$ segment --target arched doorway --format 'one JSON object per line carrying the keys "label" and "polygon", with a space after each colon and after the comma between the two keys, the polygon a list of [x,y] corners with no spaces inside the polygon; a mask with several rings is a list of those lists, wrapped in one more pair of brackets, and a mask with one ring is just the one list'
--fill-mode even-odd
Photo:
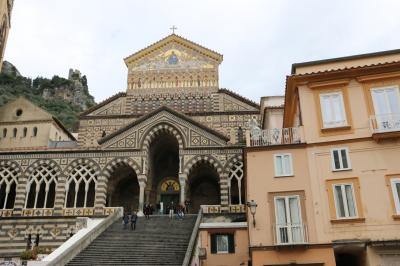
{"label": "arched doorway", "polygon": [[216,205],[220,204],[220,195],[219,180],[219,176],[215,168],[206,162],[200,162],[194,166],[189,174],[188,181],[189,179],[189,192],[187,197],[191,204],[190,208],[190,212],[196,212],[200,209],[200,205]]}
{"label": "arched doorway", "polygon": [[133,210],[137,210],[139,206],[139,186],[137,176],[134,170],[129,166],[125,165],[121,165],[114,170],[109,179],[107,189],[107,201],[106,205],[109,207],[124,207],[124,211],[130,212]]}
{"label": "arched doorway", "polygon": [[146,201],[151,204],[159,206],[162,201],[163,210],[166,210],[166,206],[172,203],[176,204],[179,203],[179,191],[180,191],[178,178],[179,168],[179,145],[177,140],[173,135],[168,132],[162,132],[157,135],[157,137],[151,142],[149,151],[150,163],[149,175],[150,179],[147,186]]}

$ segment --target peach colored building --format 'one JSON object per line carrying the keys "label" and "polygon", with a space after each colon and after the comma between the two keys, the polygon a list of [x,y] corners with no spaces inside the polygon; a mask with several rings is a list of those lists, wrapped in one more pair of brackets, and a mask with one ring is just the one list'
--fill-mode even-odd
{"label": "peach colored building", "polygon": [[257,203],[253,227],[253,215],[248,211],[249,250],[252,265],[362,265],[375,266],[400,265],[400,140],[400,50],[387,51],[297,64],[292,65],[292,73],[287,79],[282,128],[258,128],[255,124],[248,134],[245,156],[247,200]]}

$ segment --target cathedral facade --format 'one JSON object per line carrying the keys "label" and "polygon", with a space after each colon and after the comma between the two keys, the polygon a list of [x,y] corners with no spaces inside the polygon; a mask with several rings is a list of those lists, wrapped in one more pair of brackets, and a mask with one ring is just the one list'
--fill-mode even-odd
{"label": "cathedral facade", "polygon": [[[81,114],[77,141],[70,133],[61,139],[53,136],[54,132],[64,132],[64,128],[50,117],[41,119],[34,116],[23,116],[34,111],[28,103],[21,107],[13,103],[4,106],[1,112],[11,114],[0,121],[1,142],[6,143],[26,141],[29,147],[10,145],[2,145],[0,151],[0,217],[4,218],[0,223],[2,231],[1,240],[12,240],[13,245],[1,244],[2,256],[17,254],[24,249],[27,237],[40,235],[42,245],[56,247],[78,229],[74,218],[78,216],[104,216],[113,212],[113,207],[123,206],[126,211],[137,210],[141,211],[146,203],[157,206],[161,213],[170,204],[185,204],[191,213],[197,213],[201,207],[205,213],[245,213],[245,198],[243,168],[244,133],[249,120],[260,120],[259,105],[229,90],[219,88],[219,66],[223,59],[222,55],[183,38],[174,33],[165,38],[125,58],[128,74],[126,91],[115,95]],[[35,136],[31,134],[31,128],[36,128]]]}

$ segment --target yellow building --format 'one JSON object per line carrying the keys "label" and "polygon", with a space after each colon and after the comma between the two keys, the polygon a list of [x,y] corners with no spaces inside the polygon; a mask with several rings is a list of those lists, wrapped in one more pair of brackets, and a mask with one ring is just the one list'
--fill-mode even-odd
{"label": "yellow building", "polygon": [[0,30],[0,71],[3,63],[5,49],[8,36],[9,30],[11,26],[11,14],[13,6],[14,0],[0,0]]}
{"label": "yellow building", "polygon": [[74,141],[76,140],[72,134],[61,124],[61,122],[46,111],[35,105],[23,97],[20,97],[15,100],[6,104],[0,108],[0,150],[3,151],[9,150],[38,149],[45,149],[58,147],[72,144],[76,146]]}
{"label": "yellow building", "polygon": [[[400,71],[400,49],[383,52],[295,64],[287,80],[282,128],[258,128],[255,124],[248,134],[245,159],[247,199],[257,204],[254,217],[255,226],[249,226],[249,250],[253,265],[366,265],[371,266],[400,264],[400,221],[400,167],[398,161],[400,153]],[[249,210],[248,215],[250,225],[253,218]]]}

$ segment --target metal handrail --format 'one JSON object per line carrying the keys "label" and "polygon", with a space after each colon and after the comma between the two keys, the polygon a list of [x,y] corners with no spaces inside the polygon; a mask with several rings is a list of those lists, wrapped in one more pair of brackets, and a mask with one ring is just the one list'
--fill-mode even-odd
{"label": "metal handrail", "polygon": [[122,217],[123,213],[123,208],[118,208],[114,213],[110,215],[101,222],[89,233],[84,236],[74,243],[53,260],[48,262],[47,266],[60,266],[65,265],[81,252],[85,248],[91,243],[113,223]]}
{"label": "metal handrail", "polygon": [[[275,224],[273,225],[274,237],[274,244],[277,245],[296,245],[308,243],[308,233],[306,224],[302,223],[292,223],[288,224],[286,223],[284,224]],[[282,238],[284,238],[283,240],[282,242]]]}
{"label": "metal handrail", "polygon": [[194,228],[193,229],[188,246],[188,247],[185,254],[184,260],[182,264],[182,266],[187,266],[191,263],[192,257],[193,252],[195,244],[197,240],[198,233],[202,217],[202,209],[201,207],[198,213]]}
{"label": "metal handrail", "polygon": [[391,132],[396,131],[400,131],[400,114],[398,113],[389,113],[391,114],[371,115],[370,118],[370,127],[372,132],[375,133]]}

